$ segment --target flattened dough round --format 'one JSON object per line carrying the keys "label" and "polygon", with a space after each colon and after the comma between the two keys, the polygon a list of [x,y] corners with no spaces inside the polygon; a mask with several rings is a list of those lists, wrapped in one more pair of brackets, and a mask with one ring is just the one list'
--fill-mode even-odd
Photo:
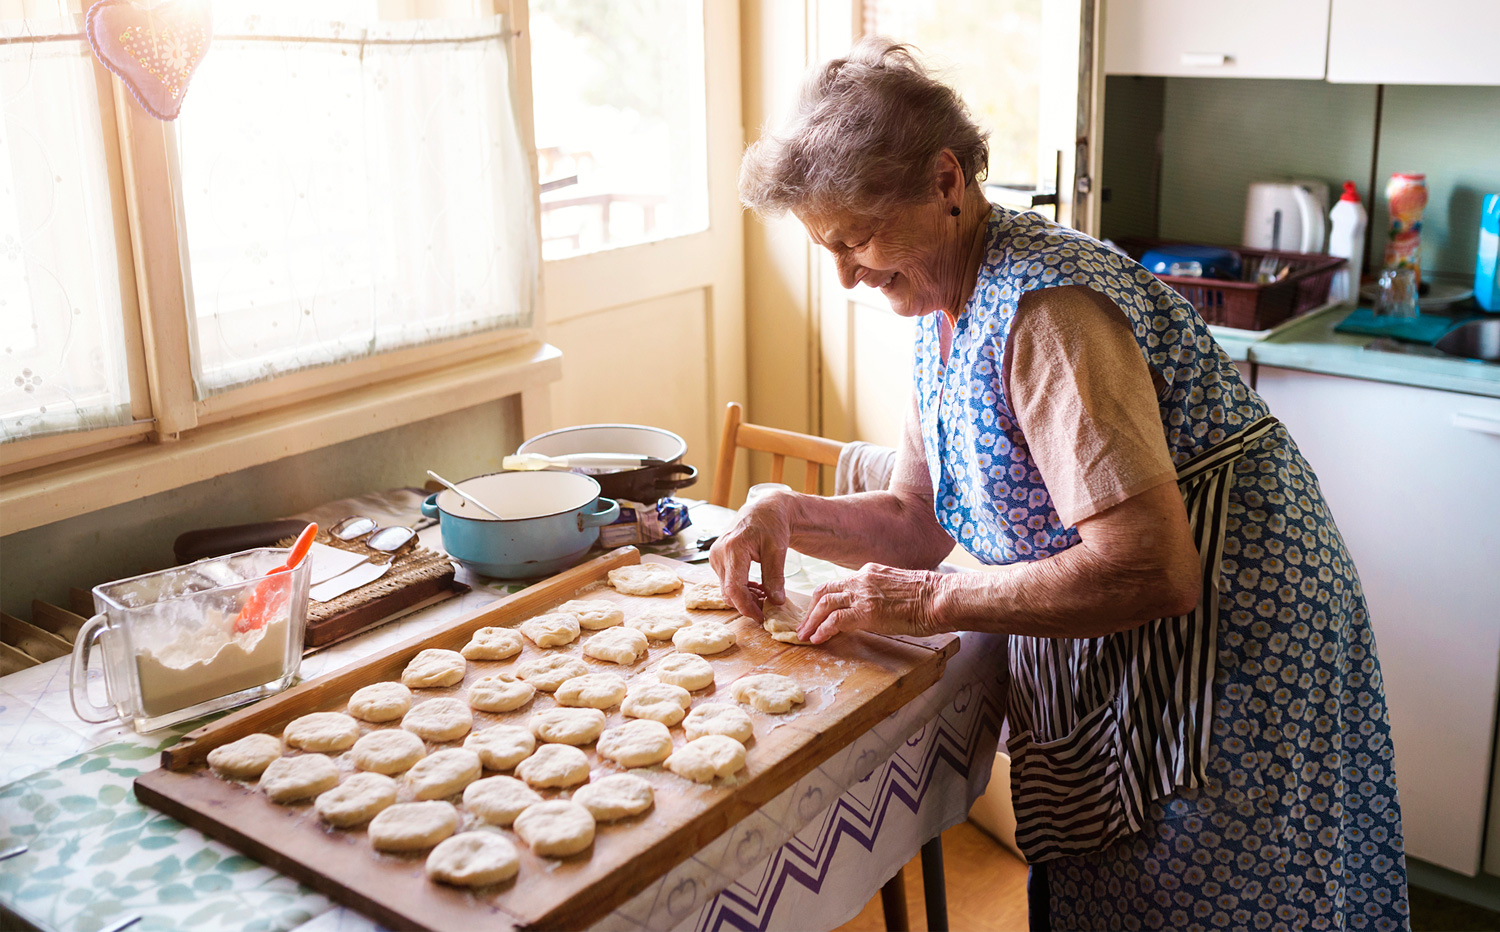
{"label": "flattened dough round", "polygon": [[644,563],[612,569],[608,572],[608,584],[623,594],[637,596],[646,596],[676,592],[684,586],[681,578],[670,568],[659,564]]}
{"label": "flattened dough round", "polygon": [[642,813],[652,806],[654,797],[652,786],[647,780],[632,774],[613,774],[593,783],[581,787],[572,794],[572,802],[584,807],[598,821],[606,822],[618,820]]}
{"label": "flattened dough round", "polygon": [[427,875],[431,880],[455,886],[476,887],[498,883],[513,878],[519,871],[519,856],[513,844],[501,834],[490,831],[471,831],[455,835],[440,842],[429,855],[425,867]]}
{"label": "flattened dough round", "polygon": [[594,741],[602,731],[605,721],[605,714],[598,709],[558,707],[532,714],[527,724],[536,738],[542,742],[570,745],[584,745]]}
{"label": "flattened dough round", "polygon": [[555,612],[535,616],[522,623],[519,627],[519,631],[539,647],[546,648],[566,645],[578,638],[580,631],[580,624],[577,616],[569,612]]}
{"label": "flattened dough round", "polygon": [[510,826],[517,816],[528,807],[542,801],[542,797],[522,780],[505,776],[496,776],[479,780],[469,785],[464,791],[463,802],[465,807],[486,823],[502,826]]}
{"label": "flattened dough round", "polygon": [[462,681],[466,670],[466,660],[460,652],[444,649],[424,649],[408,663],[401,676],[401,682],[408,687],[419,688],[436,688],[453,686]]}
{"label": "flattened dough round", "polygon": [[805,618],[807,606],[796,604],[790,599],[785,603],[779,605],[768,601],[763,605],[764,613],[763,628],[775,641],[813,647],[812,642],[800,639],[797,635],[797,630]]}
{"label": "flattened dough round", "polygon": [[718,654],[735,645],[735,637],[732,629],[721,623],[709,620],[697,622],[679,630],[673,636],[673,642],[679,651],[697,654]]}
{"label": "flattened dough round", "polygon": [[437,751],[418,762],[408,771],[407,780],[416,800],[444,799],[456,794],[481,776],[481,764],[479,756],[475,751],[464,748],[451,748]]}
{"label": "flattened dough round", "polygon": [[667,726],[657,721],[642,719],[635,719],[605,730],[598,738],[597,751],[601,757],[612,760],[628,768],[652,766],[665,760],[673,751],[673,742]]}
{"label": "flattened dough round", "polygon": [[397,783],[389,777],[378,773],[355,773],[338,785],[320,794],[315,800],[314,809],[319,818],[326,823],[335,827],[346,828],[363,824],[397,801]]}
{"label": "flattened dough round", "polygon": [[521,635],[514,629],[498,627],[483,627],[474,632],[469,642],[460,651],[460,655],[469,660],[484,660],[495,661],[508,659],[521,652],[523,644]]}
{"label": "flattened dough round", "polygon": [[540,788],[573,786],[588,780],[590,771],[587,756],[578,748],[561,744],[547,744],[537,749],[535,753],[516,767],[516,776],[534,787]]}
{"label": "flattened dough round", "polygon": [[309,751],[326,752],[343,750],[352,746],[359,737],[358,722],[347,714],[334,712],[319,712],[302,716],[289,722],[282,735],[287,745]]}
{"label": "flattened dough round", "polygon": [[402,727],[429,741],[444,742],[456,740],[469,732],[473,721],[472,714],[467,704],[461,700],[449,697],[443,697],[428,700],[415,706],[403,718]]}
{"label": "flattened dough round", "polygon": [[620,626],[596,633],[583,643],[582,652],[586,656],[622,665],[629,665],[637,662],[647,654],[648,646],[648,638],[643,632],[635,628]]}
{"label": "flattened dough round", "polygon": [[714,683],[714,672],[711,664],[700,656],[689,653],[673,652],[665,657],[655,668],[656,675],[662,683],[673,685],[692,691],[706,688]]}
{"label": "flattened dough round", "polygon": [[687,583],[684,589],[684,604],[688,609],[697,610],[727,610],[733,607],[724,597],[718,583]]}
{"label": "flattened dough round", "polygon": [[711,734],[728,736],[744,744],[749,742],[753,736],[753,724],[750,716],[739,706],[726,703],[708,703],[692,708],[683,723],[684,732],[689,741]]}
{"label": "flattened dough round", "polygon": [[535,739],[529,729],[515,725],[495,725],[474,733],[465,739],[464,747],[477,753],[484,768],[491,770],[509,770],[533,753],[536,745]]}
{"label": "flattened dough round", "polygon": [[665,762],[665,767],[675,773],[699,783],[708,783],[717,777],[727,777],[745,767],[746,751],[744,745],[734,739],[723,735],[711,734],[692,740],[672,754]]}
{"label": "flattened dough round", "polygon": [[523,706],[532,699],[536,691],[536,687],[513,674],[502,672],[480,677],[469,686],[467,691],[469,703],[474,709],[489,712],[503,712],[512,711]]}
{"label": "flattened dough round", "polygon": [[270,764],[281,757],[283,750],[281,738],[268,734],[253,734],[213,749],[207,756],[207,763],[221,778],[239,780],[252,780],[258,778]]}
{"label": "flattened dough round", "polygon": [[558,612],[570,612],[576,615],[581,628],[587,630],[599,630],[623,624],[624,614],[620,606],[608,600],[571,600],[559,606]]}
{"label": "flattened dough round", "polygon": [[442,801],[425,801],[396,804],[388,807],[375,816],[366,831],[375,850],[394,852],[414,851],[432,847],[455,832],[459,824],[459,813],[452,804]]}
{"label": "flattened dough round", "polygon": [[554,693],[558,705],[597,709],[609,709],[619,704],[626,694],[626,684],[623,678],[614,673],[590,673],[566,680]]}
{"label": "flattened dough round", "polygon": [[622,705],[622,713],[628,717],[652,720],[668,726],[674,725],[681,721],[691,703],[691,696],[686,689],[666,683],[636,685],[630,689]]}
{"label": "flattened dough round", "polygon": [[567,679],[587,673],[590,668],[581,660],[566,653],[553,653],[526,661],[518,666],[515,674],[537,689],[546,692],[553,692]]}
{"label": "flattened dough round", "polygon": [[763,712],[782,713],[789,711],[792,706],[805,701],[805,695],[801,687],[790,678],[783,675],[766,673],[747,676],[735,681],[730,688],[735,700]]}
{"label": "flattened dough round", "polygon": [[320,754],[304,754],[296,756],[279,758],[268,765],[260,777],[259,788],[274,802],[285,805],[309,799],[335,786],[339,779],[338,769],[331,759]]}
{"label": "flattened dough round", "polygon": [[625,622],[626,626],[641,631],[650,639],[665,640],[672,638],[676,631],[690,624],[692,619],[682,610],[669,606],[663,606],[645,609]]}
{"label": "flattened dough round", "polygon": [[417,734],[401,729],[386,729],[365,734],[355,744],[351,753],[355,766],[361,770],[387,775],[405,772],[426,755],[425,743]]}
{"label": "flattened dough round", "polygon": [[535,804],[520,814],[513,825],[516,833],[538,855],[561,858],[576,854],[588,848],[595,836],[595,820],[589,810],[571,801],[554,800]]}
{"label": "flattened dough round", "polygon": [[357,690],[350,698],[347,706],[349,714],[366,722],[381,723],[400,719],[411,708],[413,697],[410,689],[400,682],[386,681],[368,685]]}

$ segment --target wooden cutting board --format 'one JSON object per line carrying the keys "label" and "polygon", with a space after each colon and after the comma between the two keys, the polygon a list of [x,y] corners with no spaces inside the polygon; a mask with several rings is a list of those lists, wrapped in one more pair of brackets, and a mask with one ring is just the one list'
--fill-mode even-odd
{"label": "wooden cutting board", "polygon": [[[749,672],[781,672],[802,684],[809,701],[786,716],[752,712],[755,728],[744,771],[706,786],[692,783],[658,767],[633,770],[654,784],[656,805],[645,814],[600,826],[591,850],[561,861],[535,856],[507,829],[521,854],[521,873],[511,882],[471,892],[431,883],[424,874],[425,852],[405,856],[375,853],[362,830],[331,831],[315,818],[311,805],[276,806],[249,785],[218,779],[205,765],[206,754],[218,746],[256,732],[278,734],[291,719],[315,711],[343,711],[350,693],[371,682],[398,679],[407,662],[425,647],[459,649],[480,626],[513,626],[572,597],[599,598],[621,603],[628,618],[649,605],[681,605],[681,595],[629,598],[602,584],[609,569],[642,561],[637,549],[626,546],[342,670],[309,682],[199,729],[162,754],[162,767],[135,780],[138,799],[390,927],[434,930],[583,928],[602,918],[936,682],[960,642],[953,636],[914,640],[855,633],[841,635],[821,648],[776,643],[756,625],[732,612],[691,612],[732,624],[737,646],[712,658],[716,684],[693,694],[694,706],[708,700],[731,702],[728,685]],[[566,648],[595,669],[648,678],[653,665],[674,650],[670,642],[652,641],[648,658],[626,669],[579,654],[583,638]],[[523,724],[529,713],[556,705],[550,694],[540,693],[526,708],[504,715],[475,712],[475,730],[503,721]],[[523,654],[504,662],[469,662],[467,682],[542,652],[528,641]],[[712,580],[709,570],[650,556],[647,561],[670,565],[691,582]],[[587,747],[594,779],[623,770]],[[417,700],[462,693],[462,687],[417,690]],[[607,712],[607,728],[625,721],[618,708]],[[544,798],[566,797],[570,791],[543,790]],[[671,729],[678,747],[686,742],[680,726]],[[360,724],[363,731],[396,726]],[[346,773],[353,765],[337,758]]]}

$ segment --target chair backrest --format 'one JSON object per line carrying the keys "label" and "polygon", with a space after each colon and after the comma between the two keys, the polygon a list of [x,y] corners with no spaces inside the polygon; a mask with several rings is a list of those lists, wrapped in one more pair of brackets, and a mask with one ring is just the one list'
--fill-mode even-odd
{"label": "chair backrest", "polygon": [[837,466],[839,455],[846,444],[806,434],[742,422],[742,405],[732,402],[727,405],[710,503],[724,507],[728,506],[738,448],[772,454],[771,482],[785,482],[786,459],[799,459],[805,462],[801,491],[814,494],[819,492],[820,466]]}

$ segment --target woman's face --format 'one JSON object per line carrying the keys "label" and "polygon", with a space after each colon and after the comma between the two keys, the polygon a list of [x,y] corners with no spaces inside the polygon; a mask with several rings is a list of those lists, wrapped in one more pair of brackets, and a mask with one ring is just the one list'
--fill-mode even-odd
{"label": "woman's face", "polygon": [[957,248],[957,223],[941,200],[935,198],[903,209],[891,216],[872,220],[836,210],[808,210],[795,212],[814,242],[828,249],[834,257],[842,285],[850,290],[861,283],[884,293],[897,315],[913,317],[946,308],[967,291],[960,280],[963,275],[961,249]]}

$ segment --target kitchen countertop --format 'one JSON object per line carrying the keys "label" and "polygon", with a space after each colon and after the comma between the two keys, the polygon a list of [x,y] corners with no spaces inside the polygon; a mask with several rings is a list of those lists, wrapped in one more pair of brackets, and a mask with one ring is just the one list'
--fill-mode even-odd
{"label": "kitchen countertop", "polygon": [[1237,361],[1354,378],[1500,398],[1500,364],[1436,355],[1434,351],[1414,346],[1412,353],[1369,348],[1378,338],[1364,335],[1334,333],[1334,328],[1354,310],[1353,304],[1330,305],[1295,319],[1257,338],[1241,331],[1210,327],[1220,345]]}

